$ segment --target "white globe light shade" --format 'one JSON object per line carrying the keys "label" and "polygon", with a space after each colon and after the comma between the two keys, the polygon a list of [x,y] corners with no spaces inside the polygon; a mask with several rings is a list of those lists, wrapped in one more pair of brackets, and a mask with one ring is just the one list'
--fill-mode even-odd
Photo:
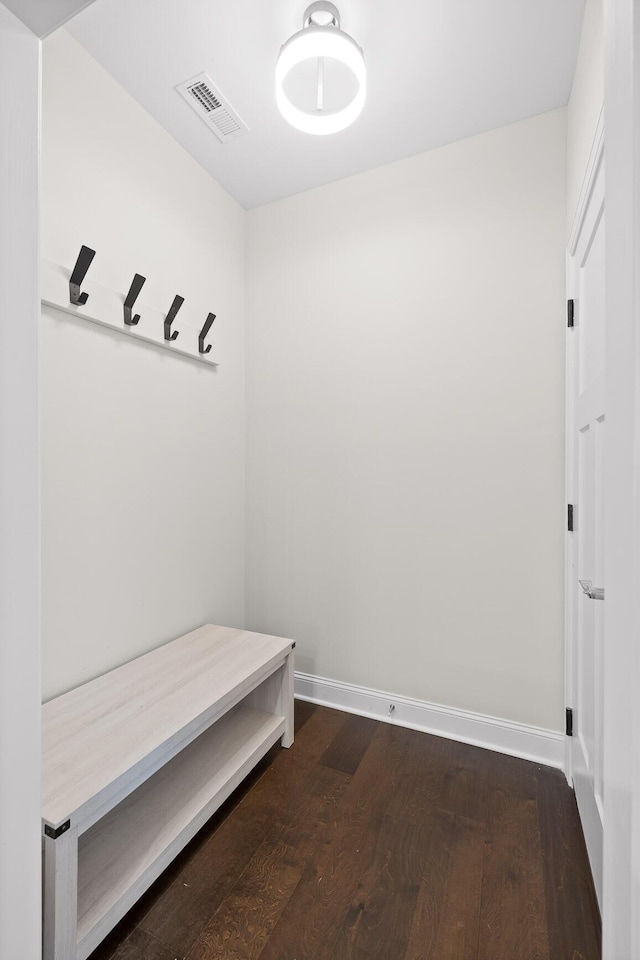
{"label": "white globe light shade", "polygon": [[[320,135],[336,133],[348,127],[362,111],[366,97],[366,69],[362,51],[351,37],[336,27],[319,27],[311,24],[291,37],[281,48],[276,67],[276,102],[282,114],[288,122],[303,132]],[[339,61],[352,71],[359,85],[359,89],[352,101],[344,108],[331,112],[307,112],[295,106],[286,95],[283,88],[284,80],[293,67],[305,60],[314,58],[330,58]]]}

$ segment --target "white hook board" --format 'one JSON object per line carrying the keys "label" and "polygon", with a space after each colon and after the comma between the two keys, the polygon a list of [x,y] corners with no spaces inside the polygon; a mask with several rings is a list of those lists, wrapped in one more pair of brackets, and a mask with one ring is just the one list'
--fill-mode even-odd
{"label": "white hook board", "polygon": [[136,301],[134,312],[140,314],[140,322],[134,326],[125,326],[123,310],[126,293],[109,289],[85,278],[81,289],[89,295],[85,305],[71,304],[69,296],[69,281],[72,270],[44,259],[41,262],[41,302],[65,313],[115,330],[126,336],[146,342],[213,367],[219,366],[217,339],[212,330],[206,341],[212,344],[212,350],[207,354],[200,354],[198,347],[198,334],[206,318],[202,316],[202,323],[197,328],[187,323],[180,323],[182,310],[175,319],[173,328],[180,331],[175,341],[165,341],[164,336],[164,321],[172,303],[167,303],[166,310],[162,311],[145,303],[141,297]]}

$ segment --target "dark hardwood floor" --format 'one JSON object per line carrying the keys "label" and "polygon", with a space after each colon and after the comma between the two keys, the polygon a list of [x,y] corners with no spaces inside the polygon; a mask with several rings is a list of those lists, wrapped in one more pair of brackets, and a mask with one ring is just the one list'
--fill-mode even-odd
{"label": "dark hardwood floor", "polygon": [[288,751],[276,746],[101,946],[90,960],[390,960],[600,960],[599,916],[573,794],[559,771],[459,743],[296,701],[296,744]]}

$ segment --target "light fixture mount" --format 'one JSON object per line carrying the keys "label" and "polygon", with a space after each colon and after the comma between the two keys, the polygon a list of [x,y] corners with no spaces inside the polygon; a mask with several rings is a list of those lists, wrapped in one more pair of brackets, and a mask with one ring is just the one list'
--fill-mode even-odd
{"label": "light fixture mount", "polygon": [[331,26],[340,29],[340,16],[337,7],[333,4],[324,0],[317,0],[306,9],[303,20],[303,28],[313,25],[321,27]]}
{"label": "light fixture mount", "polygon": [[[291,37],[281,48],[276,66],[276,100],[280,111],[287,121],[301,131],[318,135],[337,133],[353,123],[362,111],[366,96],[366,70],[362,50],[354,40],[341,29],[339,12],[336,6],[326,0],[317,0],[305,10],[302,29]],[[351,71],[357,81],[358,89],[352,100],[341,109],[330,111],[324,109],[324,79],[325,59],[332,59],[340,62]],[[307,111],[295,106],[284,91],[284,81],[293,68],[304,61],[317,59],[317,92],[315,109]]]}

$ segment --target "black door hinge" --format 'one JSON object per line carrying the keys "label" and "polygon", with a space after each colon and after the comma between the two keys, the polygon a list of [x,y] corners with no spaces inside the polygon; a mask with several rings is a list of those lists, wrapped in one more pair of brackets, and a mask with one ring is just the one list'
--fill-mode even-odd
{"label": "black door hinge", "polygon": [[572,708],[566,708],[566,735],[572,738],[573,734],[573,712]]}
{"label": "black door hinge", "polygon": [[567,529],[570,533],[574,531],[574,508],[573,504],[567,504]]}
{"label": "black door hinge", "polygon": [[567,325],[570,329],[574,327],[574,299],[567,299]]}

